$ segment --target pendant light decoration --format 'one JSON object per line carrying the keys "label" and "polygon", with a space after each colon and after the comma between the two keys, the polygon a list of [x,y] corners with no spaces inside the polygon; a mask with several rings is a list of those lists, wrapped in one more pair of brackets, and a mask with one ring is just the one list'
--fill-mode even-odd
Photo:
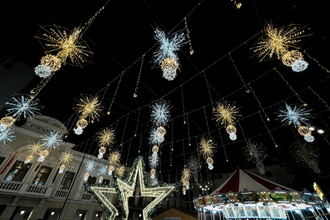
{"label": "pendant light decoration", "polygon": [[60,165],[58,173],[61,174],[63,173],[66,167],[73,159],[73,154],[69,152],[62,152],[59,159],[61,165]]}
{"label": "pendant light decoration", "polygon": [[190,170],[192,178],[196,184],[197,183],[198,183],[199,176],[201,168],[201,164],[199,158],[195,155],[193,155],[188,159],[187,168]]}
{"label": "pendant light decoration", "polygon": [[101,159],[102,159],[107,150],[107,148],[111,146],[114,142],[115,138],[115,134],[113,130],[111,129],[105,129],[98,133],[98,136],[99,151],[98,158]]}
{"label": "pendant light decoration", "polygon": [[92,160],[88,160],[85,166],[85,172],[83,176],[83,180],[86,182],[91,174],[94,172],[96,163]]}
{"label": "pendant light decoration", "polygon": [[310,115],[311,110],[309,110],[302,106],[301,107],[295,106],[291,106],[287,104],[285,104],[285,108],[280,110],[278,114],[278,117],[283,124],[286,125],[292,125],[297,128],[299,134],[303,136],[305,141],[308,142],[313,142],[315,139],[313,135],[312,134],[312,130],[308,124],[311,113]]}
{"label": "pendant light decoration", "polygon": [[224,125],[226,129],[226,131],[229,135],[230,140],[235,141],[237,138],[237,130],[235,126],[234,126],[239,115],[239,113],[238,108],[234,105],[226,103],[218,103],[216,107],[214,109],[214,114],[216,122],[220,125]]}
{"label": "pendant light decoration", "polygon": [[79,118],[77,122],[76,121],[76,126],[73,130],[76,135],[80,135],[83,133],[83,129],[84,129],[88,126],[89,122],[93,123],[94,121],[99,119],[102,109],[98,97],[83,97],[79,99],[79,103],[76,104],[78,115],[79,113]]}
{"label": "pendant light decoration", "polygon": [[113,172],[118,168],[119,168],[120,164],[121,155],[118,151],[114,151],[109,154],[108,161],[108,175],[112,175]]}
{"label": "pendant light decoration", "polygon": [[304,59],[303,54],[299,50],[299,44],[302,38],[306,36],[304,30],[301,26],[295,25],[290,25],[285,27],[275,28],[272,24],[268,24],[264,30],[264,37],[258,42],[256,47],[252,49],[257,54],[261,61],[265,59],[266,57],[271,58],[275,56],[286,66],[291,67],[293,72],[301,72],[308,68],[308,63]]}
{"label": "pendant light decoration", "polygon": [[189,190],[190,186],[190,182],[191,174],[190,170],[188,168],[184,168],[182,171],[181,177],[182,189],[183,195],[186,195],[186,190]]}
{"label": "pendant light decoration", "polygon": [[176,33],[171,37],[166,36],[166,34],[162,31],[158,29],[157,28],[154,32],[154,36],[156,40],[157,40],[159,44],[159,48],[157,50],[154,54],[154,63],[158,65],[159,65],[162,70],[163,74],[163,78],[164,78],[169,81],[170,81],[174,80],[177,74],[177,70],[179,69],[179,59],[177,53],[182,45],[183,45],[185,40],[185,36],[184,33]]}
{"label": "pendant light decoration", "polygon": [[98,179],[97,177],[97,182],[100,184],[102,184],[105,176],[107,175],[108,166],[105,164],[99,164],[98,166],[97,173]]}
{"label": "pendant light decoration", "polygon": [[200,140],[199,147],[199,151],[206,161],[206,162],[208,165],[208,169],[211,170],[214,168],[213,163],[214,163],[213,158],[215,146],[214,142],[210,139],[203,138]]}
{"label": "pendant light decoration", "polygon": [[252,141],[248,141],[246,146],[244,149],[245,158],[249,161],[250,161],[256,164],[256,166],[260,174],[265,174],[264,164],[263,162],[264,160],[267,156],[266,149],[260,144]]}
{"label": "pendant light decoration", "polygon": [[290,147],[290,152],[292,156],[293,156],[297,163],[300,163],[306,166],[315,173],[317,174],[321,172],[318,162],[319,153],[316,147],[311,145],[307,143],[301,144],[299,142]]}
{"label": "pendant light decoration", "polygon": [[30,163],[34,158],[34,157],[39,155],[44,148],[44,147],[41,143],[37,142],[33,144],[29,147],[29,150],[28,148],[29,153],[26,157],[25,161],[23,162],[26,164]]}
{"label": "pendant light decoration", "polygon": [[156,172],[156,168],[158,167],[159,162],[159,158],[158,154],[159,150],[159,146],[155,145],[152,148],[152,154],[153,155],[149,156],[149,165],[151,169],[150,174],[150,178],[153,179],[157,176],[155,176]]}

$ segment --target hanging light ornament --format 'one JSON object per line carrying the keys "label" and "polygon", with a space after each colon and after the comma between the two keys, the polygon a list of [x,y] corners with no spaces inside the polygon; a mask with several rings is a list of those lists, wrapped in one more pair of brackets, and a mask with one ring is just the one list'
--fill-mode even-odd
{"label": "hanging light ornament", "polygon": [[16,119],[14,117],[8,116],[4,116],[6,117],[1,118],[0,123],[0,132],[5,130],[6,129],[10,127],[15,123]]}
{"label": "hanging light ornament", "polygon": [[170,81],[174,80],[177,74],[177,70],[179,69],[179,59],[177,55],[177,52],[184,43],[185,39],[184,33],[178,33],[174,34],[174,36],[170,38],[166,36],[166,34],[162,31],[158,29],[156,29],[154,33],[154,38],[158,41],[159,45],[159,46],[158,50],[154,53],[154,63],[160,65],[161,68],[163,72],[163,78],[168,79],[166,80]]}
{"label": "hanging light ornament", "polygon": [[86,163],[85,168],[85,172],[83,176],[83,180],[86,182],[88,179],[91,173],[94,171],[95,167],[95,162],[92,160],[90,160]]}
{"label": "hanging light ornament", "polygon": [[290,151],[291,155],[295,157],[296,162],[305,164],[308,168],[309,168],[315,173],[320,173],[321,171],[318,166],[318,160],[319,154],[316,148],[313,146],[309,144],[305,143],[306,144],[295,143],[294,145],[290,147]]}
{"label": "hanging light ornament", "polygon": [[99,164],[97,172],[98,172],[98,183],[100,183],[100,185],[103,181],[104,177],[107,173],[107,165],[103,164]]}
{"label": "hanging light ornament", "polygon": [[162,136],[158,133],[156,129],[153,129],[150,134],[149,140],[150,144],[154,144],[159,145],[164,141],[164,136]]}
{"label": "hanging light ornament", "polygon": [[151,118],[153,122],[154,125],[159,127],[160,126],[166,126],[170,117],[170,106],[167,102],[163,101],[158,101],[160,102],[156,102],[151,108]]}
{"label": "hanging light ornament", "polygon": [[286,125],[294,125],[297,129],[299,134],[303,136],[304,136],[304,140],[308,142],[313,142],[315,139],[313,135],[312,134],[312,130],[309,129],[308,122],[311,115],[310,113],[311,111],[302,106],[300,107],[295,106],[291,106],[287,104],[285,104],[285,109],[280,110],[278,114],[278,119],[279,117],[280,121]]}
{"label": "hanging light ornament", "polygon": [[202,138],[199,144],[199,150],[200,152],[206,160],[206,161],[208,165],[208,169],[211,170],[214,168],[213,164],[213,160],[212,158],[214,153],[215,145],[214,147],[214,142],[210,139],[208,139]]}
{"label": "hanging light ornament", "polygon": [[101,159],[102,159],[104,154],[106,153],[106,148],[102,146],[100,147],[98,153],[99,151],[98,158]]}
{"label": "hanging light ornament", "polygon": [[15,134],[15,130],[12,128],[7,128],[2,131],[0,131],[0,142],[1,142],[6,145],[7,144],[12,141],[13,141],[13,140],[15,137],[14,132]]}
{"label": "hanging light ornament", "polygon": [[43,150],[39,153],[39,157],[38,157],[37,161],[41,163],[41,161],[42,163],[49,154],[49,152],[46,148],[45,150]]}
{"label": "hanging light ornament", "polygon": [[116,170],[117,175],[121,177],[123,177],[125,174],[126,169],[125,166],[119,166]]}
{"label": "hanging light ornament", "polygon": [[196,156],[194,155],[190,157],[187,164],[188,169],[190,170],[192,175],[193,179],[195,182],[196,184],[198,181],[198,179],[201,168],[201,166],[199,158]]}
{"label": "hanging light ornament", "polygon": [[150,171],[150,178],[153,179],[157,176],[155,176],[156,174],[156,169],[152,168]]}
{"label": "hanging light ornament", "polygon": [[108,165],[108,174],[111,175],[112,175],[113,171],[115,171],[116,167],[118,167],[118,166],[120,162],[121,155],[118,151],[114,151],[109,154],[108,163],[109,167]]}
{"label": "hanging light ornament", "polygon": [[239,114],[238,108],[234,105],[229,104],[225,103],[218,103],[215,109],[214,110],[214,114],[216,122],[221,125],[225,125],[226,127],[226,131],[229,135],[230,140],[235,141],[237,138],[237,133],[236,135],[237,130],[235,126],[234,125],[239,115],[238,112]]}
{"label": "hanging light ornament", "polygon": [[26,118],[31,117],[39,113],[40,107],[39,109],[38,102],[35,100],[29,99],[22,95],[23,96],[17,97],[12,97],[12,100],[13,101],[9,102],[4,103],[8,106],[7,111],[9,115],[16,119],[21,117]]}
{"label": "hanging light ornament", "polygon": [[64,171],[66,167],[66,165],[70,163],[73,159],[73,154],[69,152],[62,152],[60,156],[59,160],[61,164],[61,165],[58,172],[60,173],[58,174],[62,174]]}
{"label": "hanging light ornament", "polygon": [[100,147],[99,149],[99,153],[98,158],[103,158],[103,156],[106,152],[106,147],[107,147],[114,143],[115,135],[113,130],[109,129],[105,129],[98,133],[98,142]]}
{"label": "hanging light ornament", "polygon": [[260,57],[261,61],[267,57],[271,58],[275,55],[278,59],[282,60],[282,63],[287,66],[291,67],[294,72],[301,72],[308,68],[308,64],[303,58],[302,53],[298,51],[300,42],[302,38],[306,36],[302,27],[297,25],[291,25],[284,27],[279,28],[275,28],[272,24],[268,24],[265,28],[265,36],[258,42],[256,47],[254,48],[254,52]]}
{"label": "hanging light ornament", "polygon": [[190,186],[189,187],[190,183],[191,173],[189,169],[188,168],[184,168],[182,171],[181,177],[181,181],[182,185],[183,195],[186,195],[186,190],[189,190]]}
{"label": "hanging light ornament", "polygon": [[29,154],[26,158],[24,162],[26,164],[30,163],[34,158],[35,155],[39,155],[43,148],[43,145],[37,142],[37,143],[32,144],[29,148]]}
{"label": "hanging light ornament", "polygon": [[292,50],[287,52],[282,56],[282,63],[286,66],[287,66],[291,67],[294,72],[301,72],[308,68],[308,63],[305,61],[302,53],[296,50]]}
{"label": "hanging light ornament", "polygon": [[267,156],[266,149],[260,144],[252,141],[248,141],[246,146],[244,149],[245,157],[247,160],[252,162],[255,163],[258,170],[260,174],[265,174],[265,171],[263,162],[264,160]]}
{"label": "hanging light ornament", "polygon": [[62,142],[63,141],[61,135],[56,131],[50,131],[49,133],[44,136],[41,140],[42,141],[42,145],[46,147],[48,149],[54,149],[58,147]]}
{"label": "hanging light ornament", "polygon": [[166,130],[163,126],[159,126],[157,129],[157,132],[159,136],[165,136],[166,132]]}

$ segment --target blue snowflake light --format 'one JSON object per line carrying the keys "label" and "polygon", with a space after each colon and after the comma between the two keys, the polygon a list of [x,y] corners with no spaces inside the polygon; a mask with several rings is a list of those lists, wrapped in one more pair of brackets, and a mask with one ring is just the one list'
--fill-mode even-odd
{"label": "blue snowflake light", "polygon": [[149,158],[149,164],[150,168],[153,168],[154,169],[158,167],[159,159],[158,154],[156,153],[152,153],[152,154]]}
{"label": "blue snowflake light", "polygon": [[157,126],[162,126],[166,125],[169,119],[170,115],[170,107],[167,103],[163,101],[164,102],[159,102],[155,103],[152,107],[151,116],[153,123]]}
{"label": "blue snowflake light", "polygon": [[108,165],[103,164],[99,164],[97,172],[98,172],[98,176],[102,176],[106,175],[107,171],[108,171],[107,166]]}
{"label": "blue snowflake light", "polygon": [[55,149],[58,145],[60,145],[62,141],[62,137],[61,136],[58,132],[54,131],[50,131],[47,135],[43,136],[45,137],[41,139],[42,143],[47,149],[51,148]]}
{"label": "blue snowflake light", "polygon": [[0,132],[0,142],[1,142],[6,145],[8,143],[12,141],[15,137],[14,133],[15,133],[14,129],[12,128],[8,128]]}
{"label": "blue snowflake light", "polygon": [[278,117],[281,121],[283,123],[287,125],[291,125],[291,124],[297,127],[301,126],[303,124],[307,124],[309,120],[310,115],[310,111],[303,107],[291,106],[287,104],[285,105],[285,109],[280,110],[278,116]]}
{"label": "blue snowflake light", "polygon": [[86,172],[91,173],[94,171],[95,166],[95,162],[93,160],[89,160],[86,164],[85,168]]}
{"label": "blue snowflake light", "polygon": [[164,141],[164,136],[159,135],[159,134],[156,129],[153,129],[150,134],[149,140],[150,144],[154,144],[159,145]]}
{"label": "blue snowflake light", "polygon": [[12,98],[12,102],[6,102],[6,106],[7,104],[9,107],[7,110],[7,111],[12,117],[17,118],[21,117],[22,116],[25,118],[33,116],[39,113],[39,111],[38,102],[30,99],[23,96],[19,96],[21,97],[14,97]]}

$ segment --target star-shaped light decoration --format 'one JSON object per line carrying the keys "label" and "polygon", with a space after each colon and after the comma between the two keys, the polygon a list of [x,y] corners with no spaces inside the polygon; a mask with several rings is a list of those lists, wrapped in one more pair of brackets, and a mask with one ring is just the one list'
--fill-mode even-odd
{"label": "star-shaped light decoration", "polygon": [[177,186],[172,185],[168,185],[159,187],[147,187],[145,184],[144,169],[144,165],[142,157],[138,157],[134,162],[128,175],[126,180],[120,179],[119,177],[115,178],[115,186],[87,186],[87,190],[93,194],[108,214],[108,219],[113,220],[119,213],[115,207],[109,200],[106,194],[114,194],[114,189],[123,209],[122,218],[127,220],[129,215],[129,207],[128,198],[134,196],[135,189],[137,183],[140,187],[141,197],[150,197],[155,198],[142,210],[143,220],[149,219],[151,214],[155,207],[161,203]]}

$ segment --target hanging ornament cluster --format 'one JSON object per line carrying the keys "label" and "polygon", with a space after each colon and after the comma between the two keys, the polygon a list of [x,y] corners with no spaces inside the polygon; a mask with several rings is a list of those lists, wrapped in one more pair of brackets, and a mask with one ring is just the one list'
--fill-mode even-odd
{"label": "hanging ornament cluster", "polygon": [[256,164],[256,166],[260,174],[265,174],[264,164],[263,162],[264,160],[267,156],[266,149],[260,144],[252,141],[248,141],[246,146],[244,149],[245,158],[249,161],[250,161]]}
{"label": "hanging ornament cluster", "polygon": [[198,183],[199,174],[201,169],[201,164],[199,158],[197,156],[193,155],[194,156],[190,156],[190,158],[188,160],[187,167],[190,171],[193,179],[195,183]]}
{"label": "hanging ornament cluster", "polygon": [[216,107],[214,109],[214,114],[216,122],[221,125],[224,125],[226,129],[226,131],[229,135],[230,140],[235,141],[237,138],[237,130],[235,126],[234,126],[236,122],[238,115],[239,112],[237,107],[234,105],[226,103],[218,103]]}
{"label": "hanging ornament cluster", "polygon": [[114,151],[109,154],[108,161],[108,175],[112,175],[113,172],[120,167],[120,163],[121,155],[118,151]]}
{"label": "hanging ornament cluster", "polygon": [[85,172],[83,176],[83,180],[86,182],[91,174],[94,172],[96,163],[92,160],[88,160],[85,166]]}
{"label": "hanging ornament cluster", "polygon": [[59,158],[60,164],[62,165],[60,165],[58,173],[61,174],[63,173],[66,167],[73,159],[73,154],[70,152],[62,152]]}
{"label": "hanging ornament cluster", "polygon": [[170,38],[162,31],[158,29],[156,29],[154,33],[155,33],[154,38],[158,41],[159,45],[159,46],[158,50],[154,53],[154,62],[155,64],[160,65],[160,67],[163,73],[163,78],[164,78],[169,81],[170,81],[174,80],[177,74],[177,70],[179,69],[179,59],[177,53],[182,45],[183,45],[185,40],[185,36],[184,33],[178,33],[174,34],[174,36]]}
{"label": "hanging ornament cluster", "polygon": [[188,168],[184,168],[182,171],[181,177],[182,189],[183,195],[186,195],[186,190],[189,190],[190,186],[190,182],[191,174],[190,170]]}
{"label": "hanging ornament cluster", "polygon": [[304,144],[297,143],[290,147],[290,151],[291,155],[295,158],[296,162],[301,163],[305,165],[315,173],[320,173],[321,171],[318,166],[318,160],[319,154],[317,150],[314,146],[311,145],[306,143]]}
{"label": "hanging ornament cluster", "polygon": [[305,141],[308,142],[313,142],[315,139],[313,135],[312,134],[312,130],[308,125],[309,118],[311,117],[310,110],[309,110],[302,106],[301,107],[295,106],[291,106],[287,104],[285,104],[285,108],[280,110],[278,114],[278,119],[279,117],[280,121],[286,125],[292,125],[296,127],[298,131],[299,134],[303,136]]}
{"label": "hanging ornament cluster", "polygon": [[206,161],[207,165],[208,165],[208,169],[211,170],[214,168],[213,163],[214,163],[213,158],[215,147],[215,145],[213,141],[214,140],[202,138],[200,141],[199,146],[199,151]]}
{"label": "hanging ornament cluster", "polygon": [[104,179],[105,178],[103,177],[107,175],[108,166],[105,164],[99,164],[97,168],[97,177],[98,175],[97,182],[100,184],[102,184]]}
{"label": "hanging ornament cluster", "polygon": [[79,113],[79,118],[74,129],[74,133],[77,135],[81,135],[83,133],[83,129],[85,129],[88,125],[90,121],[92,123],[99,118],[102,110],[98,97],[83,97],[79,99],[79,103],[76,104],[78,115]]}
{"label": "hanging ornament cluster", "polygon": [[41,27],[45,32],[37,37],[40,41],[43,46],[46,50],[46,55],[41,58],[40,63],[34,70],[36,75],[42,78],[46,78],[50,76],[60,69],[62,65],[69,63],[80,66],[87,61],[88,57],[93,53],[89,49],[88,45],[81,39],[83,32],[83,27],[77,27],[72,30],[68,30],[64,28],[55,25],[50,27]]}
{"label": "hanging ornament cluster", "polygon": [[44,146],[41,143],[37,142],[35,143],[33,143],[28,149],[28,151],[29,153],[24,162],[26,164],[30,163],[34,158],[36,156],[40,155],[40,153],[44,150]]}
{"label": "hanging ornament cluster", "polygon": [[301,72],[308,68],[308,63],[304,59],[303,54],[299,50],[299,44],[304,36],[304,31],[302,27],[296,25],[292,25],[284,27],[278,28],[274,27],[272,24],[268,24],[265,28],[265,36],[258,42],[256,47],[254,48],[254,52],[259,56],[261,60],[265,59],[266,57],[271,58],[275,56],[280,59],[285,66],[291,67],[294,72]]}
{"label": "hanging ornament cluster", "polygon": [[99,151],[98,158],[102,159],[104,155],[106,152],[107,148],[111,146],[114,142],[115,138],[115,134],[113,130],[109,129],[105,129],[98,133],[98,137]]}
{"label": "hanging ornament cluster", "polygon": [[158,167],[159,159],[158,153],[159,151],[160,146],[165,139],[166,131],[166,127],[170,117],[170,106],[164,101],[160,101],[158,102],[157,102],[151,106],[151,120],[153,124],[153,127],[150,134],[149,141],[153,146],[152,149],[152,153],[150,157],[149,158],[149,165],[151,169],[150,172],[150,178],[155,180],[156,176],[156,168]]}

